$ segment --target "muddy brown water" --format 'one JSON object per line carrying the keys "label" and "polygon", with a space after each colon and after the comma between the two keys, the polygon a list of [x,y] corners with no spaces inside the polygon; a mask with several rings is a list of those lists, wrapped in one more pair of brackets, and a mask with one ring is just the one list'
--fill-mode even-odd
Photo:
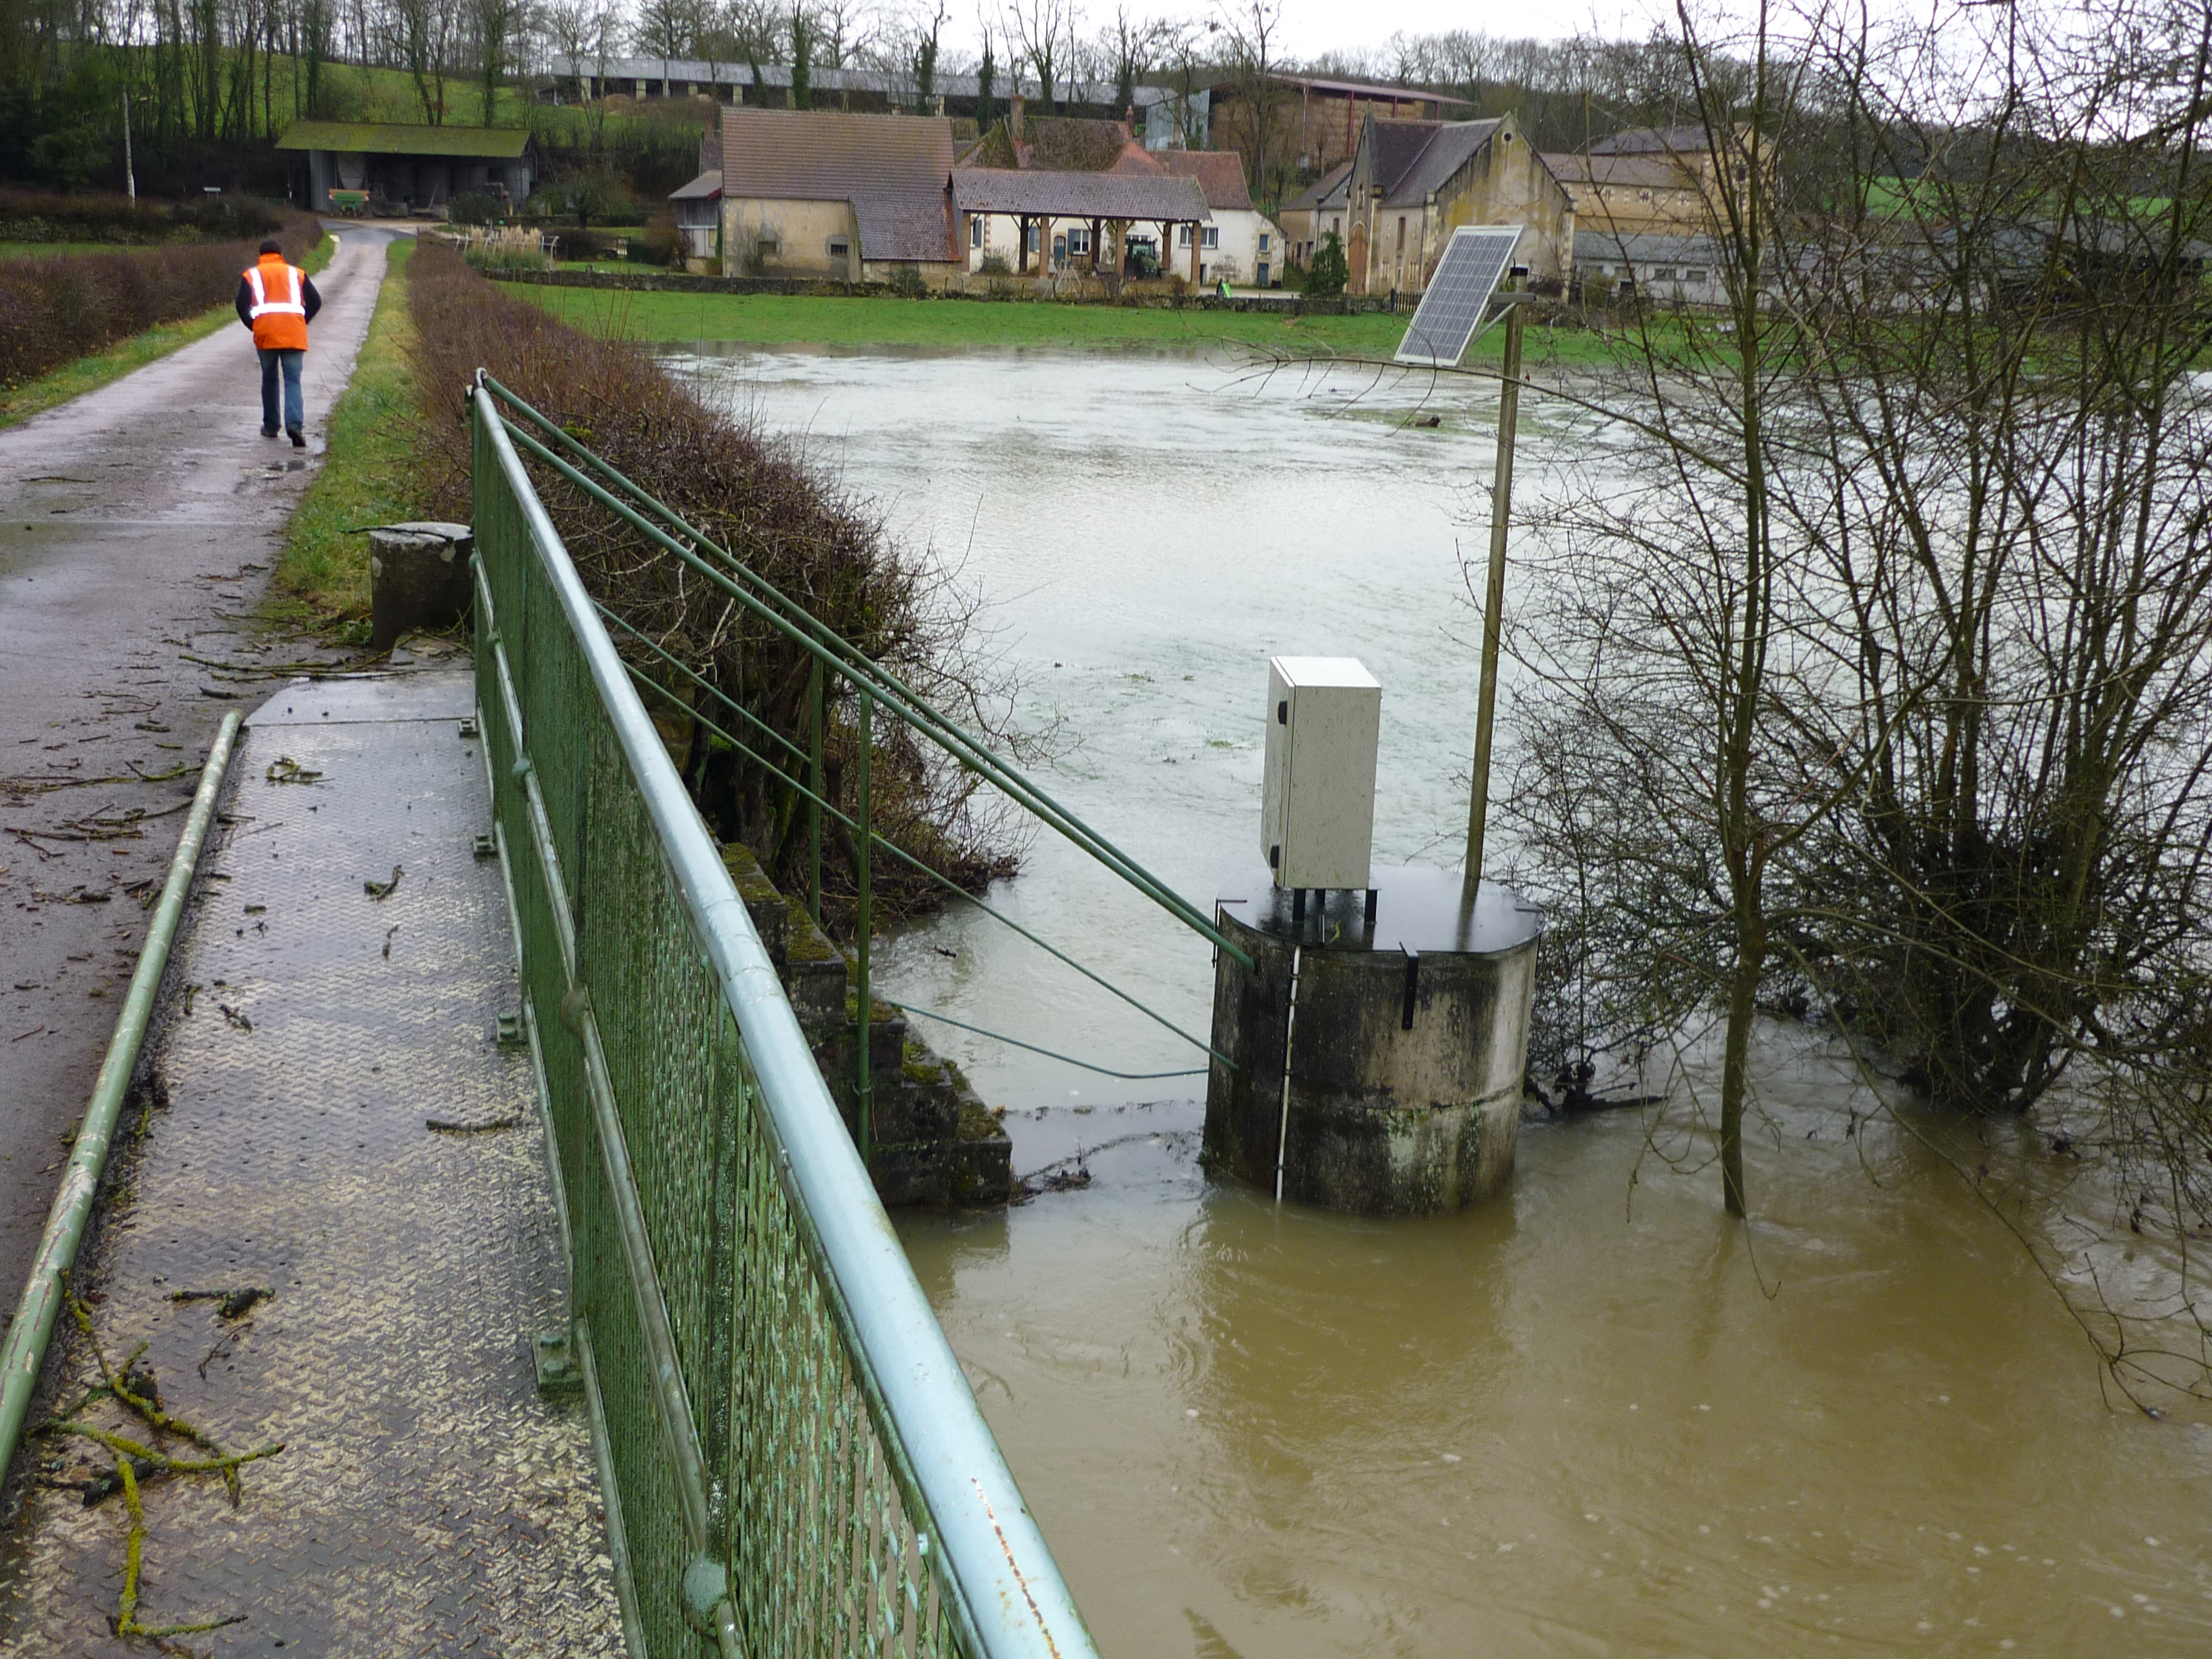
{"label": "muddy brown water", "polygon": [[[2139,1240],[2080,1247],[2114,1219],[2094,1172],[2051,1160],[2034,1141],[1915,1121],[1875,1121],[1848,1058],[1811,1033],[1766,1032],[1748,1229],[1726,1224],[1692,1097],[1697,1055],[1668,1109],[1525,1126],[1510,1197],[1461,1218],[1388,1224],[1284,1207],[1197,1170],[1198,1079],[1115,1081],[924,1023],[1010,1117],[1024,1170],[1083,1152],[1093,1183],[989,1218],[902,1218],[909,1254],[1106,1655],[2200,1655],[2212,1650],[2212,1421],[2170,1395],[2159,1419],[2111,1405],[2082,1332],[1997,1211],[2065,1267],[2077,1304],[2089,1280],[2145,1301],[2168,1289],[2172,1262]],[[1065,722],[1051,787],[1112,837],[1200,902],[1236,881],[1255,837],[1265,657],[1280,650],[1360,655],[1386,686],[1377,856],[1450,860],[1474,699],[1458,550],[1482,545],[1464,490],[1490,460],[1480,395],[1444,399],[1437,431],[1402,429],[1425,389],[1299,376],[1256,383],[1203,355],[701,352],[683,356],[882,502],[896,526],[957,558],[991,599],[999,646],[1026,679],[1024,716]],[[1188,1066],[1191,1049],[972,912],[942,917],[881,952],[889,994],[1128,1072]],[[1206,951],[1091,867],[1043,841],[993,900],[1193,1030],[1206,1020]],[[1538,454],[1593,437],[1540,416],[1525,441]]]}

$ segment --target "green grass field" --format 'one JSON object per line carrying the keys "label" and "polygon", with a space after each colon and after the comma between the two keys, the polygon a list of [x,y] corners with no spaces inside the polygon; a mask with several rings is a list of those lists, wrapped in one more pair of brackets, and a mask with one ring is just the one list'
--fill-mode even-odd
{"label": "green grass field", "polygon": [[[653,343],[692,341],[846,346],[896,345],[958,349],[1037,346],[1109,348],[1150,344],[1198,348],[1231,344],[1293,356],[1386,359],[1396,349],[1408,319],[1383,314],[1293,318],[1261,313],[1153,309],[1035,302],[625,292],[513,284],[507,291],[539,303],[567,322],[588,331]],[[1527,352],[1532,366],[1595,367],[1614,360],[1618,346],[1588,331],[1538,328],[1528,333]],[[1502,357],[1503,330],[1493,329],[1477,341],[1467,361],[1477,365]]]}
{"label": "green grass field", "polygon": [[634,293],[516,285],[508,290],[541,304],[576,327],[642,341],[746,341],[767,344],[900,345],[981,349],[1030,345],[1104,347],[1149,343],[1199,346],[1232,342],[1295,352],[1365,356],[1393,351],[1403,331],[1403,319],[1382,316],[1292,319],[1246,313],[1128,309],[1106,306],[837,297]]}

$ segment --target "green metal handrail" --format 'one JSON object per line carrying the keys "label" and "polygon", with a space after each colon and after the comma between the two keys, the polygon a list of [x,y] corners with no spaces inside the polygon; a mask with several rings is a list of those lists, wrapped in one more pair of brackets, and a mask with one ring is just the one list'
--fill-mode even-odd
{"label": "green metal handrail", "polygon": [[[1204,1050],[1210,1058],[1235,1070],[1234,1060],[985,901],[967,891],[939,871],[872,828],[867,832],[871,844],[885,851],[1045,951],[1181,1038]],[[816,790],[800,783],[740,738],[683,702],[635,665],[625,665],[638,687],[665,699],[737,752],[768,771],[807,801],[817,817],[823,812],[852,832],[860,831],[860,821],[843,812]],[[730,710],[770,736],[777,736],[767,722],[685,667],[685,674]],[[602,617],[615,621],[663,657],[668,656],[602,605],[596,607]],[[1196,1073],[1107,1074],[1146,1078],[1200,1074]],[[1106,1069],[1070,1060],[1084,1068],[1103,1072]],[[1030,1047],[1010,1038],[998,1038],[1018,1047]],[[814,902],[818,907],[818,872]],[[684,667],[671,656],[667,659],[679,668]],[[998,1035],[968,1026],[988,1036]]]}
{"label": "green metal handrail", "polygon": [[[1212,921],[929,703],[902,680],[875,663],[720,545],[487,374],[480,378],[483,389],[623,489],[632,500],[624,501],[509,422],[507,429],[522,447],[797,644],[825,668],[851,681],[913,729],[1050,826],[1206,940],[1249,968],[1252,960]],[[638,507],[648,508],[690,540],[690,547],[647,519]],[[729,567],[725,572],[700,557],[697,548],[709,549]]]}
{"label": "green metal handrail", "polygon": [[477,687],[497,835],[520,945],[524,1022],[550,1121],[582,1366],[601,1449],[632,1659],[712,1650],[758,1659],[826,1654],[974,1659],[1096,1659],[1091,1639],[923,1295],[739,896],[490,398],[473,397]]}

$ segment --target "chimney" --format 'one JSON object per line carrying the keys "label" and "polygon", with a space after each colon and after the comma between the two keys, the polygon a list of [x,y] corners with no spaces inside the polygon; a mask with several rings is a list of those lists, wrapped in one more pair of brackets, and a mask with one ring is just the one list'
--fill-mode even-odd
{"label": "chimney", "polygon": [[1023,141],[1025,98],[1017,91],[1010,99],[1010,132],[1012,141],[1018,145]]}

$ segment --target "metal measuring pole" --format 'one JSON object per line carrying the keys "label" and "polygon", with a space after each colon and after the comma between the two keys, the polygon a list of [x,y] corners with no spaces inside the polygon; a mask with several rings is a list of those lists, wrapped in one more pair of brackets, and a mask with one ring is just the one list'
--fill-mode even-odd
{"label": "metal measuring pole", "polygon": [[1522,313],[1516,303],[1507,311],[1504,368],[1495,465],[1492,518],[1484,611],[1479,699],[1466,861],[1463,875],[1462,909],[1471,907],[1480,885],[1484,854],[1510,498],[1522,349]]}
{"label": "metal measuring pole", "polygon": [[856,987],[860,1036],[856,1066],[856,1140],[864,1167],[871,1156],[872,1127],[872,1003],[870,974],[871,896],[872,823],[871,796],[872,696],[865,688],[859,690],[856,809]]}

